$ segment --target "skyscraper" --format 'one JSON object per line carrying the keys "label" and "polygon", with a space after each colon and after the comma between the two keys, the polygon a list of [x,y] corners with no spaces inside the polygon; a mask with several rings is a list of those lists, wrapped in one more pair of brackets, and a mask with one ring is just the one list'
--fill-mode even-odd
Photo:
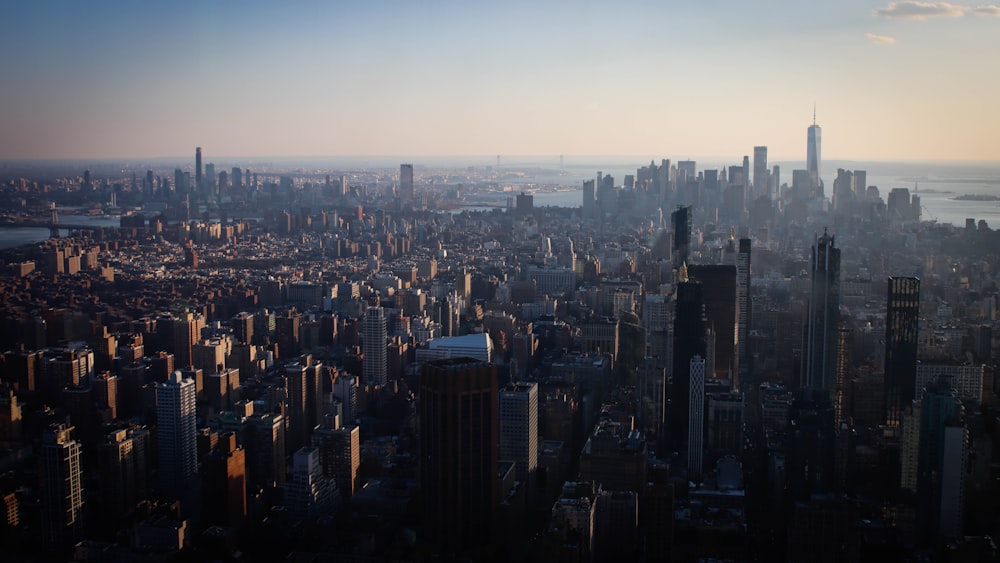
{"label": "skyscraper", "polygon": [[537,466],[538,450],[538,384],[533,382],[510,383],[499,392],[499,432],[500,460],[514,461],[517,480],[526,485],[532,481]]}
{"label": "skyscraper", "polygon": [[702,283],[705,315],[708,326],[715,335],[713,357],[707,362],[713,369],[715,373],[707,373],[705,377],[731,379],[737,375],[736,341],[737,337],[738,308],[737,284],[738,270],[734,265],[716,265],[689,265],[687,271],[691,280]]}
{"label": "skyscraper", "polygon": [[821,159],[821,127],[816,124],[815,109],[814,110],[814,120],[812,125],[808,127],[807,134],[807,171],[810,177],[813,191],[822,196]]}
{"label": "skyscraper", "polygon": [[83,497],[80,460],[81,447],[79,442],[70,437],[74,427],[61,424],[53,424],[44,435],[40,452],[42,489],[41,494],[42,539],[45,549],[53,551],[64,551],[72,547],[83,535]]}
{"label": "skyscraper", "polygon": [[834,247],[834,237],[830,236],[825,233],[815,241],[812,250],[811,273],[811,293],[808,306],[803,373],[803,379],[800,383],[800,387],[825,389],[832,399],[836,390],[836,369],[840,296],[840,249]]}
{"label": "skyscraper", "polygon": [[738,377],[733,386],[737,391],[742,383],[751,373],[751,363],[749,341],[749,329],[751,322],[750,284],[751,266],[751,238],[740,238],[737,256],[737,274],[738,324],[737,335],[738,357]]}
{"label": "skyscraper", "polygon": [[683,206],[677,208],[671,215],[671,220],[674,231],[674,237],[671,258],[673,267],[678,268],[683,264],[688,262],[690,249],[692,230],[692,210],[691,206]]}
{"label": "skyscraper", "polygon": [[704,442],[704,421],[705,387],[706,370],[704,357],[696,355],[689,361],[688,432],[687,459],[688,463],[688,472],[690,480],[700,480],[702,473]]}
{"label": "skyscraper", "polygon": [[401,202],[413,203],[414,199],[413,164],[400,164],[400,185],[399,198]]}
{"label": "skyscraper", "polygon": [[769,179],[769,172],[767,166],[767,146],[755,146],[753,154],[753,189],[754,193],[757,197],[764,196],[770,196]]}
{"label": "skyscraper", "polygon": [[332,427],[334,425],[325,425],[315,429],[312,435],[312,445],[319,449],[320,461],[325,475],[334,479],[340,492],[342,499],[349,500],[360,486],[359,478],[360,456],[360,431],[358,426]]}
{"label": "skyscraper", "polygon": [[884,379],[885,385],[883,414],[887,425],[899,427],[903,410],[910,405],[915,397],[915,392],[919,314],[919,301],[920,279],[913,277],[888,277],[885,341],[885,360]]}
{"label": "skyscraper", "polygon": [[425,363],[421,374],[419,402],[421,491],[423,498],[425,536],[428,549],[437,552],[458,554],[471,552],[476,549],[489,550],[498,488],[497,471],[498,456],[497,451],[498,434],[497,423],[498,398],[495,366],[468,358],[454,358]]}
{"label": "skyscraper", "polygon": [[196,388],[195,381],[189,378],[183,380],[180,372],[170,373],[167,382],[156,384],[156,399],[159,479],[161,495],[170,498],[178,498],[183,491],[186,483],[197,471],[196,426]]}
{"label": "skyscraper", "polygon": [[382,307],[369,307],[362,321],[362,343],[364,356],[362,368],[363,372],[363,385],[370,386],[386,386],[388,369],[387,356],[387,322]]}
{"label": "skyscraper", "polygon": [[196,183],[195,190],[199,192],[202,189],[203,175],[202,158],[201,147],[196,147],[196,152],[195,156],[196,162]]}
{"label": "skyscraper", "polygon": [[831,397],[821,389],[801,389],[797,391],[788,413],[788,451],[786,459],[786,469],[788,492],[795,501],[808,500],[812,494],[823,494],[832,492],[836,481],[834,467],[836,444],[834,422],[835,415]]}
{"label": "skyscraper", "polygon": [[917,489],[917,536],[928,542],[943,538],[955,538],[962,536],[965,493],[966,466],[968,457],[968,430],[965,423],[964,407],[945,377],[925,387],[920,413],[920,420]]}
{"label": "skyscraper", "polygon": [[674,338],[672,380],[670,396],[669,433],[673,450],[683,454],[687,451],[688,435],[691,360],[696,356],[706,359],[707,343],[705,331],[703,288],[701,283],[694,281],[681,281],[677,286]]}

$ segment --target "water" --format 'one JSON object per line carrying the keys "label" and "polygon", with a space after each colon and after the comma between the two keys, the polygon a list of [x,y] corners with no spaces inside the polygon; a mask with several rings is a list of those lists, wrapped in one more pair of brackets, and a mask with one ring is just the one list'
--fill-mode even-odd
{"label": "water", "polygon": [[[0,226],[0,249],[11,248],[26,244],[35,244],[46,240],[51,237],[48,228]],[[95,227],[116,227],[120,225],[119,217],[85,216],[66,215],[61,217],[62,221],[76,225],[87,225]],[[65,229],[60,229],[60,236],[64,237],[69,235],[69,231]]]}

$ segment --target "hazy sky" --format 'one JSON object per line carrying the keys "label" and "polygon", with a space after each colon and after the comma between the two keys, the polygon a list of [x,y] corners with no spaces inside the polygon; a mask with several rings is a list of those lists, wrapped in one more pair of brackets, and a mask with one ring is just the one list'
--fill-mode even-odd
{"label": "hazy sky", "polygon": [[774,159],[803,159],[814,102],[823,132],[823,158],[1000,160],[1000,6],[849,0],[583,2],[579,1],[421,1],[335,0],[319,2],[80,2],[0,0],[4,29],[0,41],[0,158],[189,156],[199,144],[209,159],[215,156],[397,155],[414,159],[430,155],[647,155],[651,158],[713,157],[736,160],[764,143]]}

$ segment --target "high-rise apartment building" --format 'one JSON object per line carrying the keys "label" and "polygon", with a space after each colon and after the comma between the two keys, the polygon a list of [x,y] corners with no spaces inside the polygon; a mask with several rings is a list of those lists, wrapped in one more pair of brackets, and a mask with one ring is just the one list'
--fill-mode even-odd
{"label": "high-rise apartment building", "polygon": [[80,459],[81,450],[80,443],[71,437],[73,427],[62,424],[54,424],[44,433],[40,452],[42,489],[41,494],[42,537],[44,547],[51,551],[63,551],[71,547],[83,536],[83,509],[84,505]]}
{"label": "high-rise apartment building", "polygon": [[495,366],[468,358],[455,358],[428,362],[423,367],[420,380],[419,410],[420,434],[420,469],[425,533],[429,550],[447,553],[467,553],[480,549],[489,549],[498,489],[497,471],[498,415],[498,398]]}
{"label": "high-rise apartment building", "polygon": [[360,434],[359,427],[355,425],[340,427],[331,427],[327,425],[314,429],[312,436],[312,445],[318,449],[324,475],[335,480],[342,498],[349,500],[360,487],[359,473],[360,461]]}
{"label": "high-rise apartment building", "polygon": [[204,458],[202,470],[204,498],[204,515],[209,523],[238,527],[247,513],[246,492],[246,453],[243,447],[237,445],[237,435],[233,432],[228,432],[219,437],[218,446]]}
{"label": "high-rise apartment building", "polygon": [[103,442],[98,446],[99,454],[99,468],[102,476],[101,491],[102,517],[111,522],[119,522],[131,515],[139,502],[148,498],[148,478],[151,467],[151,439],[149,431],[143,428],[129,428],[114,431],[106,435]]}
{"label": "high-rise apartment building", "polygon": [[526,485],[533,481],[538,462],[538,384],[533,382],[518,382],[510,384],[499,391],[499,455],[501,460],[514,462],[517,480]]}
{"label": "high-rise apartment building", "polygon": [[256,488],[283,484],[285,480],[285,419],[281,414],[267,413],[256,413],[247,418],[246,438],[245,442],[248,486]]}
{"label": "high-rise apartment building", "polygon": [[363,379],[362,384],[368,386],[384,386],[387,382],[388,365],[387,360],[387,322],[382,307],[368,307],[367,311],[361,322],[362,336],[362,347],[364,355],[362,370]]}
{"label": "high-rise apartment building", "polygon": [[811,293],[808,305],[803,375],[800,387],[825,389],[832,399],[836,391],[836,375],[840,296],[840,250],[834,246],[834,237],[830,236],[825,233],[815,241],[812,250],[811,273]]}
{"label": "high-rise apartment building", "polygon": [[911,404],[915,397],[920,291],[920,279],[913,277],[888,277],[885,341],[885,362],[884,377],[885,385],[883,414],[887,425],[899,427],[903,410]]}
{"label": "high-rise apartment building", "polygon": [[195,381],[189,378],[184,380],[180,372],[174,372],[169,376],[167,381],[156,385],[156,401],[159,479],[161,496],[178,499],[189,479],[197,472],[197,460],[196,437],[197,432],[196,415],[196,388]]}
{"label": "high-rise apartment building", "polygon": [[751,238],[740,238],[738,244],[738,250],[736,258],[737,274],[737,304],[738,310],[737,333],[738,363],[738,376],[733,383],[734,390],[739,390],[741,382],[751,374],[751,359],[749,341],[749,331],[751,324],[752,307],[750,301],[751,251]]}

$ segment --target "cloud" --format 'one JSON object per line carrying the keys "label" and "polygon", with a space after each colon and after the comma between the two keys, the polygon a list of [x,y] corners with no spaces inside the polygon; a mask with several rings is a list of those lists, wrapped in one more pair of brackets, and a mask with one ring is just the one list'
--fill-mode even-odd
{"label": "cloud", "polygon": [[972,9],[972,13],[973,12],[978,15],[992,16],[996,16],[1000,17],[1000,6],[996,5],[981,5]]}
{"label": "cloud", "polygon": [[866,33],[865,36],[868,40],[869,39],[872,43],[879,44],[889,45],[897,43],[897,39],[893,37],[871,33]]}
{"label": "cloud", "polygon": [[[944,2],[924,2],[908,0],[901,2],[890,2],[886,8],[875,11],[877,15],[888,18],[922,20],[934,17],[961,17],[968,8]],[[984,6],[985,9],[992,6]]]}

